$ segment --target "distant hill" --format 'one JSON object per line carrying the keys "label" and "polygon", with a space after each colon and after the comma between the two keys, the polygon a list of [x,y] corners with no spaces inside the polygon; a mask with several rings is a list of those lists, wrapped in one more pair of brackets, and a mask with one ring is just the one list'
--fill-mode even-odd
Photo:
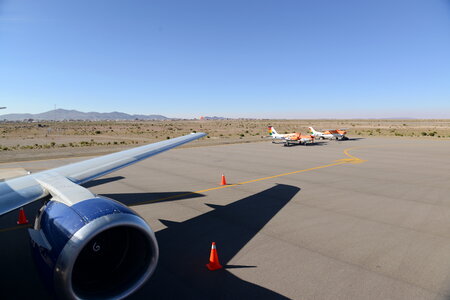
{"label": "distant hill", "polygon": [[20,121],[28,119],[38,120],[42,121],[44,120],[48,121],[55,120],[53,121],[76,120],[88,120],[92,121],[101,120],[133,120],[137,119],[142,120],[165,120],[169,118],[161,115],[132,115],[120,112],[101,113],[97,112],[82,112],[74,110],[57,109],[46,112],[38,114],[8,114],[0,115],[0,120],[16,121]]}

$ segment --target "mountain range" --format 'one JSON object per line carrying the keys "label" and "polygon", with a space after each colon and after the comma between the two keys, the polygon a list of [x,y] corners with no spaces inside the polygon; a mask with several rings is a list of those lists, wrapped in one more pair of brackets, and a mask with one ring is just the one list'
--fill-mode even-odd
{"label": "mountain range", "polygon": [[0,120],[17,121],[21,121],[29,119],[47,121],[81,120],[97,121],[98,120],[165,120],[170,118],[160,115],[131,115],[126,113],[118,112],[103,113],[95,112],[82,112],[75,110],[56,109],[42,113],[36,114],[31,114],[27,113],[21,114],[8,114],[0,115]]}

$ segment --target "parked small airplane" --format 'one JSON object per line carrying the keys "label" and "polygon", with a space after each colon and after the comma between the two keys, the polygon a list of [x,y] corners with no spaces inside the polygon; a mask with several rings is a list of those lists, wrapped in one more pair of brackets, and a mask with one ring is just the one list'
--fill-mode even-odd
{"label": "parked small airplane", "polygon": [[344,135],[348,132],[343,129],[337,129],[333,130],[329,129],[330,130],[325,130],[322,132],[314,130],[314,128],[310,127],[309,128],[309,133],[315,137],[321,139],[330,139],[339,140],[337,139],[343,140],[347,140],[348,138]]}
{"label": "parked small airplane", "polygon": [[312,135],[303,135],[299,132],[286,134],[281,134],[277,133],[273,126],[269,126],[268,129],[269,130],[269,134],[272,138],[272,143],[275,143],[276,140],[280,140],[285,146],[289,146],[295,144],[302,144],[306,145],[310,143],[314,143],[314,138],[316,138]]}
{"label": "parked small airplane", "polygon": [[282,143],[284,139],[285,139],[288,134],[281,134],[277,133],[277,131],[272,126],[268,126],[268,129],[269,135],[272,139],[272,143],[276,143],[277,139],[278,140]]}

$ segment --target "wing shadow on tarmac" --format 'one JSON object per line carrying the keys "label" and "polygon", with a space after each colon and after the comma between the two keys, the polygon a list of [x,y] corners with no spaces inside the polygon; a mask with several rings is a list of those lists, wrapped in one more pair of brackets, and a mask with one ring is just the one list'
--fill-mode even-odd
{"label": "wing shadow on tarmac", "polygon": [[[287,299],[286,297],[261,286],[243,280],[226,270],[236,268],[254,268],[254,272],[258,272],[257,266],[228,266],[229,261],[271,220],[300,190],[300,188],[288,185],[279,184],[271,188],[259,193],[224,206],[209,205],[213,210],[192,219],[180,223],[163,220],[159,220],[168,227],[156,233],[157,238],[160,249],[160,259],[156,272],[144,287],[129,299],[142,299],[146,298],[163,299]],[[214,240],[217,244],[219,259],[224,268],[212,272],[208,270],[205,265],[208,261],[211,244]]]}
{"label": "wing shadow on tarmac", "polygon": [[[178,192],[171,192],[149,193],[118,193],[110,194],[100,193],[104,196],[113,199],[122,203],[128,206],[134,206],[152,203],[153,202],[161,202],[179,200],[187,199],[191,198],[204,197],[203,194],[196,193],[188,191],[180,191]],[[122,176],[116,176],[114,177],[110,177],[93,180],[82,185],[83,187],[88,188],[124,179],[126,178]]]}
{"label": "wing shadow on tarmac", "polygon": [[171,192],[149,193],[130,193],[106,194],[102,193],[101,195],[115,200],[120,202],[127,206],[132,206],[145,205],[151,203],[158,203],[163,202],[180,200],[193,198],[204,197],[204,195],[198,193],[186,191],[180,191],[178,192]]}
{"label": "wing shadow on tarmac", "polygon": [[[251,268],[252,272],[258,272],[258,266],[250,265],[229,265],[230,260],[288,203],[298,192],[301,188],[287,185],[277,185],[269,189],[225,206],[209,205],[214,210],[181,223],[160,220],[169,227],[156,233],[160,249],[160,260],[157,270],[144,287],[128,299],[289,299],[284,296],[265,288],[243,280],[230,273],[227,269]],[[25,227],[20,230],[0,232],[0,240],[3,246],[0,246],[1,269],[8,272],[0,272],[0,279],[2,291],[1,299],[52,299],[42,285],[31,257],[28,234]],[[104,195],[125,203],[135,199],[146,201],[167,197],[185,192],[169,193],[111,194]],[[212,272],[206,269],[212,240],[217,243],[220,262],[225,268]],[[15,211],[0,218],[1,227],[7,227],[6,224],[15,224],[18,212]],[[38,201],[27,206],[27,214],[31,217],[43,204]],[[174,201],[202,195],[193,193],[182,197],[176,197],[162,201]],[[117,177],[96,180],[98,184],[122,179]],[[9,248],[5,245],[15,245]]]}
{"label": "wing shadow on tarmac", "polygon": [[96,179],[82,184],[82,186],[86,188],[90,188],[96,186],[104,184],[111,182],[113,182],[124,179],[126,178],[122,176],[113,176],[115,177],[111,177]]}

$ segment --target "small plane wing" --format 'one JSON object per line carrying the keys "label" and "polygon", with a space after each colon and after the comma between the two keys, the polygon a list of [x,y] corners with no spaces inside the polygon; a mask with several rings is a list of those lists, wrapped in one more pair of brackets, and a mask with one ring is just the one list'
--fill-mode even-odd
{"label": "small plane wing", "polygon": [[27,204],[47,196],[49,192],[44,183],[50,178],[66,178],[70,181],[76,184],[81,184],[105,175],[114,171],[173,148],[200,138],[206,135],[205,133],[193,133],[187,135],[122,151],[98,157],[52,169],[0,182],[0,216],[6,213],[21,207]]}

